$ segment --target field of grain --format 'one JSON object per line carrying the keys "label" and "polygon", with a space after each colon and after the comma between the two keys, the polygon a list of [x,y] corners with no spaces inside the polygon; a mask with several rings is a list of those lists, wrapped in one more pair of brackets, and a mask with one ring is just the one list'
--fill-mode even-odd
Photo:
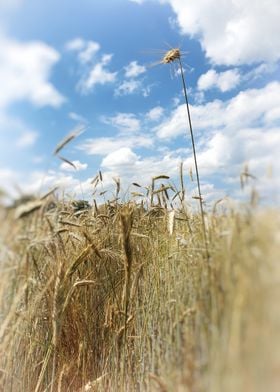
{"label": "field of grain", "polygon": [[190,207],[173,209],[161,202],[159,197],[151,204],[110,202],[102,206],[59,200],[52,194],[41,200],[10,209],[1,208],[0,251],[0,298],[1,304],[0,323],[0,390],[5,392],[40,391],[183,391],[195,392],[278,391],[280,383],[280,313],[277,305],[280,292],[280,267],[279,263],[280,217],[279,211],[246,206],[235,208],[225,199],[205,215],[208,255],[205,248],[200,214],[194,213]]}

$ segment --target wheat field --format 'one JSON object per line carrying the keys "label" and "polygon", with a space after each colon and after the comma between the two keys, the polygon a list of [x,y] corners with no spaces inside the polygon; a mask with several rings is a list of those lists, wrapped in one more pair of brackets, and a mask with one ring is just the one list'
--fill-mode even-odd
{"label": "wheat field", "polygon": [[184,391],[194,392],[278,391],[280,383],[280,313],[278,307],[280,288],[279,244],[280,240],[280,214],[277,210],[257,208],[248,204],[239,209],[226,200],[218,203],[205,216],[209,257],[205,253],[201,216],[188,207],[171,208],[164,204],[163,188],[152,203],[120,202],[108,202],[102,205],[60,199],[51,193],[39,201],[34,201],[9,209],[1,207],[0,296],[1,305],[0,322],[0,390],[5,392],[40,391]]}

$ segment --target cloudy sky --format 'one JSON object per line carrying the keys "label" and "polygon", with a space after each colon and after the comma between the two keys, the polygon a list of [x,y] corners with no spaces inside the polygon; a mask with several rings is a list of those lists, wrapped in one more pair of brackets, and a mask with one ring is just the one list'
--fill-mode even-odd
{"label": "cloudy sky", "polygon": [[[16,197],[19,188],[26,192],[35,192],[59,185],[72,195],[91,194],[91,181],[99,170],[103,172],[104,189],[112,182],[112,177],[120,177],[125,191],[128,185],[134,181],[146,186],[153,175],[168,174],[176,181],[180,162],[184,162],[186,187],[191,195],[196,193],[189,174],[193,163],[181,83],[176,65],[159,64],[163,54],[172,47],[179,47],[184,54],[183,62],[188,89],[202,184],[203,193],[209,202],[227,195],[236,198],[242,198],[238,176],[246,163],[255,178],[254,182],[263,202],[279,202],[280,184],[280,37],[280,0],[106,0],[102,1],[86,0],[0,0],[0,187]],[[52,155],[57,143],[71,131],[85,127],[84,132],[63,150],[64,157],[75,163],[76,170]]]}

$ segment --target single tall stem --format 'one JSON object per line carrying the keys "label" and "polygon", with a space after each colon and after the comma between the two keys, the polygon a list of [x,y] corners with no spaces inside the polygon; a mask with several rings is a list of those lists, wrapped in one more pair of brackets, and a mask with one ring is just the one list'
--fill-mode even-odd
{"label": "single tall stem", "polygon": [[182,65],[181,58],[179,57],[178,59],[180,67],[180,71],[182,79],[184,94],[187,109],[188,119],[189,126],[192,144],[193,154],[194,159],[196,176],[198,192],[200,208],[201,218],[202,222],[203,232],[207,261],[209,262],[210,258],[209,254],[207,238],[206,229],[205,219],[203,206],[202,199],[199,174],[197,160],[195,144],[194,138],[191,118],[188,99],[187,92],[186,84],[184,76],[184,73]]}

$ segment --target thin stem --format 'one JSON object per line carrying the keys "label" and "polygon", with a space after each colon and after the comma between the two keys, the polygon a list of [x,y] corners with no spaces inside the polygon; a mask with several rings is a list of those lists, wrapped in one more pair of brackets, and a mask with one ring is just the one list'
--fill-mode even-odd
{"label": "thin stem", "polygon": [[194,138],[191,118],[188,99],[186,85],[182,64],[180,56],[178,59],[180,67],[180,71],[183,85],[184,95],[187,109],[188,119],[189,126],[192,144],[193,154],[194,159],[196,176],[198,192],[200,208],[202,224],[203,228],[203,234],[205,246],[205,248],[207,260],[209,263],[210,258],[209,254],[207,237],[204,211],[203,207],[201,190],[200,183],[199,173],[197,160],[196,151]]}

